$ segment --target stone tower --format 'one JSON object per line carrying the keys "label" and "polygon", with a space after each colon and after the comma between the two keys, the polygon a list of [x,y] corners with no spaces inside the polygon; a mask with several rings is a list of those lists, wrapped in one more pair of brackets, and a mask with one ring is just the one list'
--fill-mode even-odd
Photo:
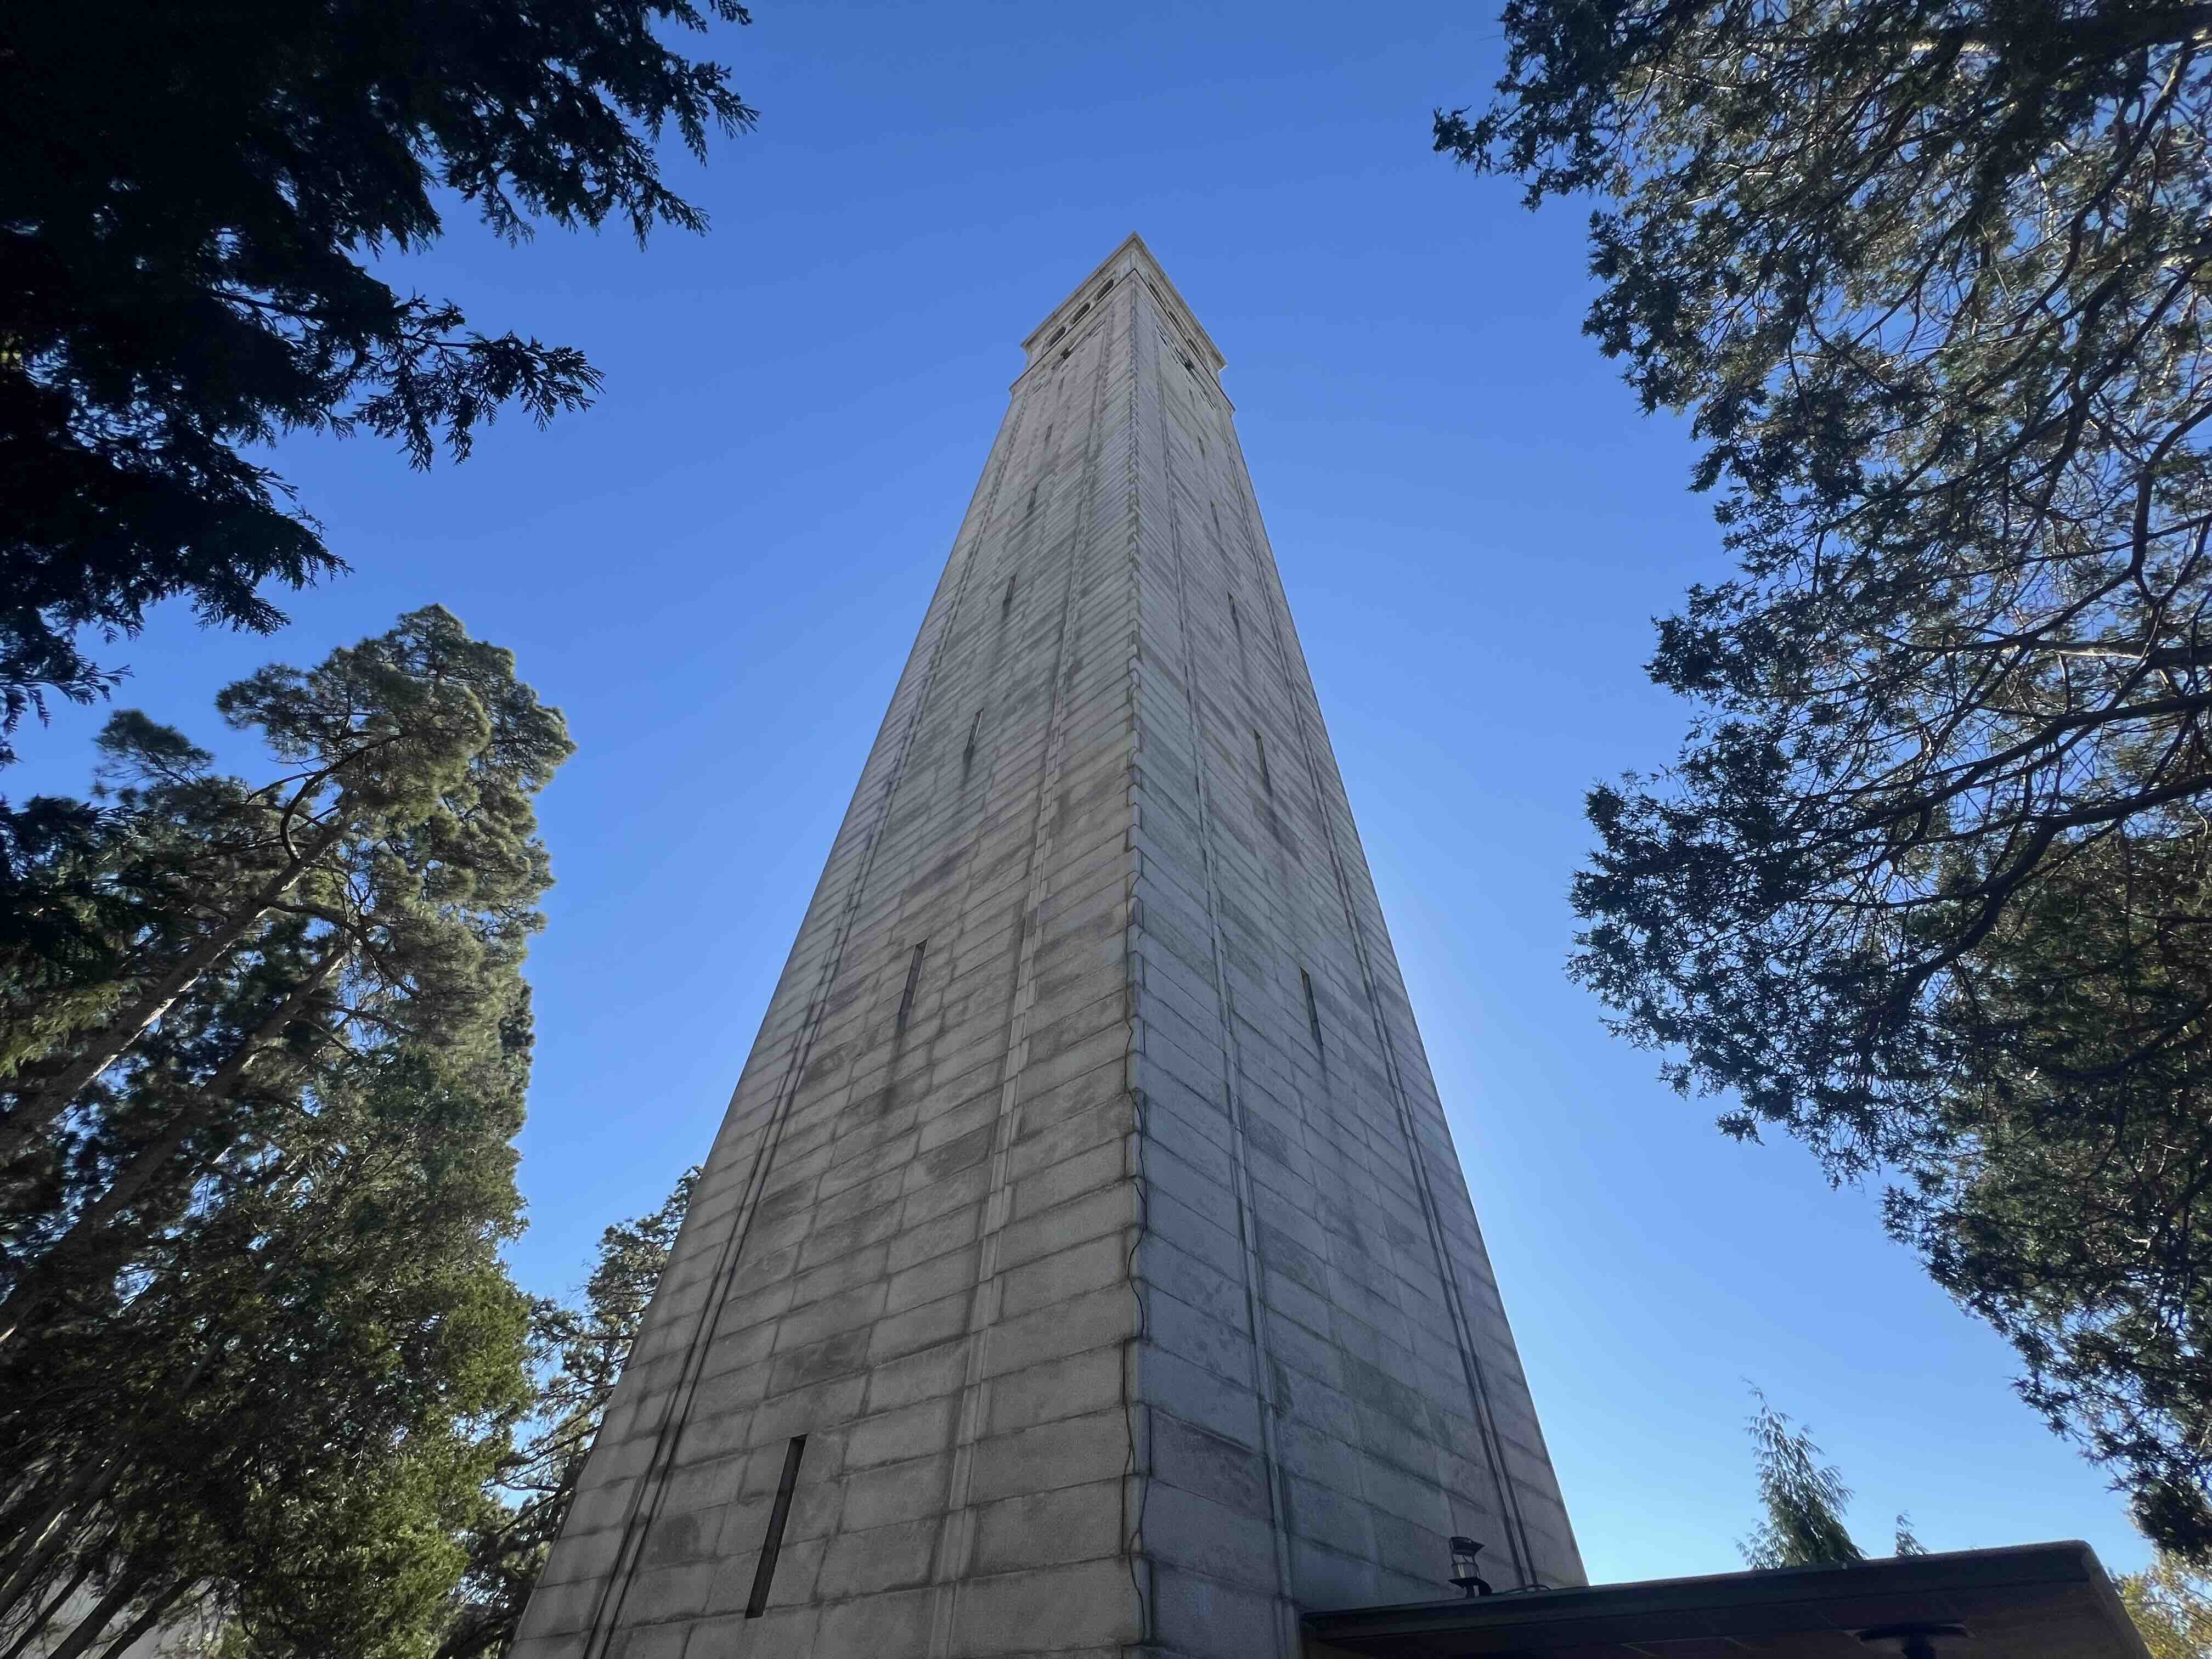
{"label": "stone tower", "polygon": [[1024,368],[699,1184],[681,1237],[523,1627],[519,1659],[1158,1654],[1279,1659],[1298,1651],[1297,1611],[1448,1596],[1448,1534],[1475,1536],[1499,1587],[1582,1583],[1579,1560],[1219,384],[1220,356],[1140,240],[1131,236],[1028,337]]}

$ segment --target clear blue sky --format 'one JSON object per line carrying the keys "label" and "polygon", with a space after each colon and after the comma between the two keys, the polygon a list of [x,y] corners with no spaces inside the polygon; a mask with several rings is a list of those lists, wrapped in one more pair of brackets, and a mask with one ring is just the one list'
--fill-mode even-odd
{"label": "clear blue sky", "polygon": [[[608,376],[603,402],[544,433],[503,421],[466,465],[419,477],[374,441],[291,442],[279,459],[357,574],[289,603],[295,623],[272,641],[198,633],[174,610],[120,653],[137,671],[121,698],[214,738],[213,691],[268,659],[307,663],[434,599],[519,654],[522,674],[567,711],[581,750],[542,803],[559,882],[532,964],[541,1033],[521,1175],[533,1222],[514,1263],[534,1291],[573,1287],[604,1224],[652,1206],[709,1142],[996,426],[1027,330],[1129,231],[1144,234],[1220,345],[1258,491],[1591,1573],[1601,1580],[1733,1569],[1754,1510],[1744,1421],[1749,1380],[1812,1427],[1859,1495],[1851,1520],[1877,1549],[1902,1509],[1932,1549],[2086,1536],[2116,1568],[2142,1559],[2119,1500],[2011,1394],[2009,1353],[1880,1236],[1870,1195],[1832,1193],[1795,1146],[1739,1147],[1711,1129],[1712,1104],[1677,1101],[1562,974],[1586,787],[1671,755],[1684,714],[1644,679],[1652,618],[1725,567],[1679,424],[1646,419],[1577,327],[1588,294],[1579,210],[1522,211],[1514,185],[1459,173],[1427,149],[1431,106],[1475,100],[1496,76],[1498,30],[1486,5],[759,2],[756,26],[716,40],[763,124],[677,179],[714,218],[707,238],[543,235],[511,252],[457,213],[451,238],[410,276],[466,303],[476,325],[582,344]],[[95,714],[69,711],[28,741],[8,792],[82,788]]]}

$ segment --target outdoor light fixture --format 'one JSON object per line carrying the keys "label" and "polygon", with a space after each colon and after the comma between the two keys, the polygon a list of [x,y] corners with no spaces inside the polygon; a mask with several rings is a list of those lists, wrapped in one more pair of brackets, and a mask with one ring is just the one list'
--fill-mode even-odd
{"label": "outdoor light fixture", "polygon": [[1493,1595],[1492,1587],[1479,1575],[1477,1558],[1484,1547],[1478,1541],[1464,1536],[1455,1535],[1447,1540],[1454,1571],[1449,1582],[1462,1588],[1467,1597]]}

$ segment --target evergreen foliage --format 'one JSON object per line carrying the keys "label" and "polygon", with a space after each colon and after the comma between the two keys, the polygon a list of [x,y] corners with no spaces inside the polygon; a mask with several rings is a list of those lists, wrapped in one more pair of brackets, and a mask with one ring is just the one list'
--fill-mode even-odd
{"label": "evergreen foliage", "polygon": [[1528,199],[1594,192],[1591,265],[1602,287],[1585,324],[1650,409],[1688,410],[1737,572],[1662,623],[1651,675],[1696,706],[1674,766],[1591,792],[1599,848],[1573,892],[1586,927],[1574,965],[1633,1039],[1665,1049],[1679,1089],[1733,1095],[1724,1127],[1800,1135],[1841,1181],[1891,1170],[1887,1224],[1956,1298],[2008,1336],[2024,1361],[2024,1397],[2116,1472],[2149,1536],[2193,1559],[2212,1558],[2212,1217],[2204,1212],[2212,1144],[2212,7],[2159,0],[1508,0],[1506,74],[1486,112],[1437,115],[1437,148],[1527,181]]}
{"label": "evergreen foliage", "polygon": [[696,1165],[681,1176],[668,1198],[652,1213],[606,1228],[580,1307],[542,1298],[532,1306],[531,1330],[535,1387],[525,1412],[507,1428],[498,1460],[465,1539],[468,1565],[456,1592],[436,1659],[495,1659],[510,1646],[532,1586],[561,1529],[616,1386],[682,1225],[701,1170]]}
{"label": "evergreen foliage", "polygon": [[1850,1537],[1842,1515],[1852,1495],[1835,1468],[1820,1463],[1820,1449],[1804,1428],[1791,1429],[1790,1417],[1774,1411],[1763,1395],[1757,1395],[1758,1407],[1748,1424],[1755,1450],[1758,1487],[1765,1518],[1738,1547],[1747,1565],[1756,1568],[1844,1565],[1866,1559]]}
{"label": "evergreen foliage", "polygon": [[[1820,1462],[1821,1452],[1805,1427],[1792,1427],[1789,1416],[1774,1410],[1761,1391],[1753,1390],[1758,1407],[1747,1425],[1754,1446],[1755,1467],[1763,1519],[1738,1548],[1748,1565],[1755,1568],[1850,1565],[1867,1559],[1851,1537],[1843,1515],[1853,1494],[1843,1483],[1839,1469]],[[1900,1513],[1895,1519],[1893,1554],[1902,1557],[1928,1553],[1911,1529],[1909,1517]]]}
{"label": "evergreen foliage", "polygon": [[60,966],[33,949],[2,959],[15,1070],[0,1083],[0,1626],[12,1639],[67,1613],[85,1650],[204,1605],[231,1621],[242,1653],[418,1659],[434,1650],[507,1422],[527,1408],[531,1305],[509,1284],[497,1251],[520,1227],[510,1140],[520,1126],[532,1034],[521,960],[549,876],[531,801],[570,750],[561,719],[514,678],[513,659],[433,606],[307,672],[271,667],[225,690],[218,704],[233,726],[258,732],[281,764],[259,785],[224,775],[181,734],[127,710],[108,722],[104,804],[83,814],[33,803],[64,828],[50,855],[18,862],[13,880],[99,947]]}
{"label": "evergreen foliage", "polygon": [[755,120],[720,66],[678,50],[683,33],[750,18],[738,0],[538,0],[523,9],[485,0],[246,0],[216,7],[77,0],[12,8],[0,69],[0,744],[49,690],[83,702],[116,678],[82,649],[82,636],[136,634],[149,604],[182,596],[205,622],[266,632],[284,620],[262,586],[303,585],[344,568],[280,477],[251,452],[288,431],[368,432],[398,442],[415,465],[467,453],[477,427],[516,404],[539,422],[589,403],[600,377],[576,348],[474,331],[456,304],[390,286],[380,258],[428,247],[461,204],[512,242],[543,222],[569,228],[617,220],[642,241],[656,223],[702,230],[705,219],[665,184],[656,141],[667,131],[702,156],[711,131],[738,132]]}

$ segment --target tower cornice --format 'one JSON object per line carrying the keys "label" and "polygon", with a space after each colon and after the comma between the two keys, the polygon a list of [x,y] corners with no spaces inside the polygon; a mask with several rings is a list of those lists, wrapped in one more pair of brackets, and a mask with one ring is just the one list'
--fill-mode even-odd
{"label": "tower cornice", "polygon": [[1096,301],[1110,282],[1128,276],[1142,277],[1151,287],[1167,317],[1198,350],[1210,374],[1218,377],[1226,361],[1141,236],[1133,232],[1066,295],[1020,343],[1030,363],[1035,363],[1054,338],[1054,331],[1072,329],[1075,317]]}

